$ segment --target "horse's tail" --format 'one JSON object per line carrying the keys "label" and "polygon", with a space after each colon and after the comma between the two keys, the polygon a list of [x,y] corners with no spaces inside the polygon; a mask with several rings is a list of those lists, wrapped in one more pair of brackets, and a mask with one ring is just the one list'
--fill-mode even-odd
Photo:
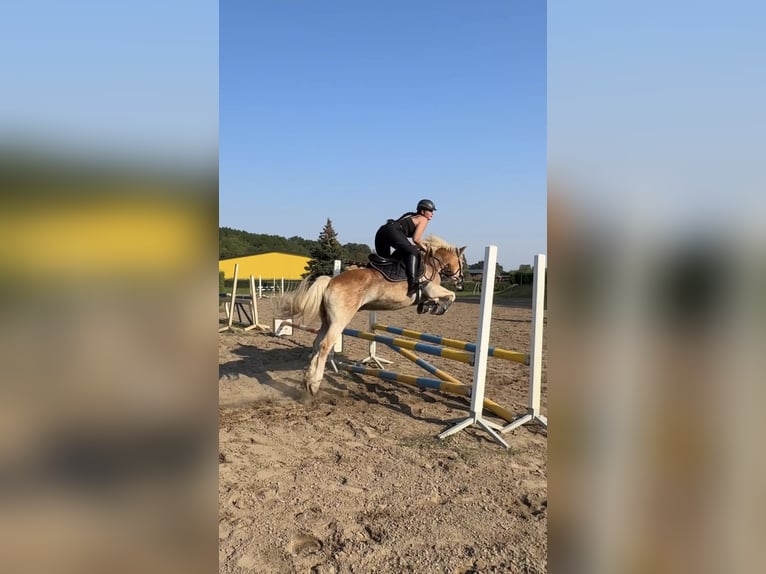
{"label": "horse's tail", "polygon": [[281,298],[278,303],[278,308],[280,316],[284,318],[288,318],[301,319],[301,322],[309,325],[316,322],[319,317],[324,293],[332,277],[325,275],[317,277],[312,283],[309,278],[303,280],[295,291]]}

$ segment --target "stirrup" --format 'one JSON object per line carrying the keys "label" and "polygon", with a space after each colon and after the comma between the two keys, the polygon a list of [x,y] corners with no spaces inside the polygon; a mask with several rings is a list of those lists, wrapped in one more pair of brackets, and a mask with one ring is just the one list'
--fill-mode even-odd
{"label": "stirrup", "polygon": [[409,297],[415,294],[415,304],[422,304],[423,300],[424,300],[423,289],[427,282],[420,282],[413,288],[408,287],[407,296]]}

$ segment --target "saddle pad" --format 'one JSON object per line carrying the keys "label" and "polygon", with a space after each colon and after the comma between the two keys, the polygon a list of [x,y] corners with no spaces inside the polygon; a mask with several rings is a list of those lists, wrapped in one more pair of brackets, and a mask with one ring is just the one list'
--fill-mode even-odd
{"label": "saddle pad", "polygon": [[[384,258],[373,253],[368,256],[369,261],[366,267],[374,269],[382,274],[388,280],[393,282],[406,281],[407,277],[404,262],[394,257],[390,258]],[[417,272],[419,277],[423,272],[423,258],[419,255]]]}
{"label": "saddle pad", "polygon": [[374,269],[382,274],[387,281],[398,282],[407,280],[405,268],[403,263],[401,260],[393,258],[386,258],[370,253],[367,267]]}

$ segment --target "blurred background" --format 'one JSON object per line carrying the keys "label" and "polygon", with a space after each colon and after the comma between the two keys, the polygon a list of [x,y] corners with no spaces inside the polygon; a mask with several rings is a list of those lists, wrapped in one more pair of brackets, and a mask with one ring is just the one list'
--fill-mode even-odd
{"label": "blurred background", "polygon": [[212,572],[217,567],[217,394],[216,309],[211,295],[217,287],[217,96],[218,2],[75,2],[32,1],[5,6],[0,26],[3,78],[0,112],[0,496],[0,563],[5,572]]}
{"label": "blurred background", "polygon": [[644,2],[633,5],[599,2],[571,3],[548,1],[548,199],[550,383],[549,486],[551,571],[592,573],[635,572],[751,572],[764,570],[764,462],[762,453],[766,334],[766,247],[763,224],[766,205],[759,162],[765,86],[758,55],[763,52],[764,8],[754,3]]}
{"label": "blurred background", "polygon": [[[0,563],[7,572],[211,572],[217,566],[217,309],[212,305],[217,276],[218,2],[57,2],[41,0],[6,5],[0,29],[4,83],[0,102]],[[764,8],[754,2],[625,4],[548,1],[548,57],[549,433],[550,563],[553,572],[755,572],[764,568],[764,428],[766,288],[765,202],[759,159],[765,111],[762,67]]]}

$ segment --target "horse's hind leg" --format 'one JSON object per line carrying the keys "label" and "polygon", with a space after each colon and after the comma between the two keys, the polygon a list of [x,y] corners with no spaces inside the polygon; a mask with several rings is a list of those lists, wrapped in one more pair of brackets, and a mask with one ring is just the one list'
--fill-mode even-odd
{"label": "horse's hind leg", "polygon": [[306,390],[310,392],[312,396],[316,394],[319,388],[324,371],[324,367],[327,357],[322,355],[321,350],[313,355],[307,371],[304,376],[304,383]]}
{"label": "horse's hind leg", "polygon": [[313,395],[317,393],[322,380],[327,359],[332,345],[328,343],[328,338],[325,336],[319,344],[317,352],[314,353],[304,379],[305,388]]}
{"label": "horse's hind leg", "polygon": [[323,377],[327,359],[337,340],[341,336],[344,326],[336,322],[329,325],[324,337],[318,345],[318,350],[312,359],[307,373],[305,379],[305,384],[308,391],[313,395],[317,393]]}
{"label": "horse's hind leg", "polygon": [[326,336],[328,327],[328,323],[323,316],[321,325],[313,342],[312,347],[312,357],[318,353],[321,342]]}
{"label": "horse's hind leg", "polygon": [[310,392],[312,396],[317,393],[322,380],[327,359],[330,351],[334,345],[335,338],[328,336],[332,326],[332,321],[323,305],[320,313],[321,317],[321,325],[315,338],[312,345],[313,349],[311,361],[304,377],[304,383],[306,390]]}

